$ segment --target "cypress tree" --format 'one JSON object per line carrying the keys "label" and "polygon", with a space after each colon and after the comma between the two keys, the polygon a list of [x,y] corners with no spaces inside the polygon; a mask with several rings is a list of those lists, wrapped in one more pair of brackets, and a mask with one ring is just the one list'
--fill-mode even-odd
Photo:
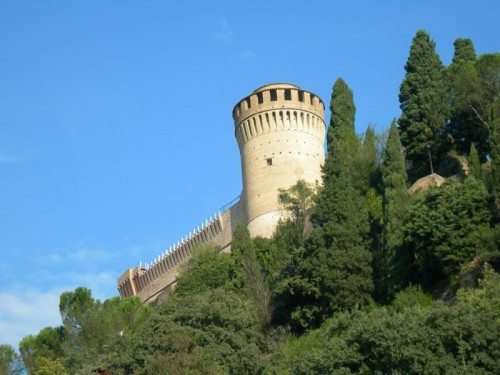
{"label": "cypress tree", "polygon": [[483,104],[484,112],[478,110],[477,117],[483,119],[482,124],[488,128],[490,152],[489,154],[492,162],[492,189],[496,198],[496,214],[497,220],[499,220],[500,210],[500,97],[498,94],[500,91],[500,53],[495,53],[481,55],[476,63],[476,67],[480,77],[483,90],[484,99]]}
{"label": "cypress tree", "polygon": [[338,78],[333,85],[330,104],[331,116],[327,136],[327,148],[329,156],[331,157],[333,145],[337,140],[351,140],[355,139],[355,110],[356,110],[353,98],[353,93],[346,83],[342,78]]}
{"label": "cypress tree", "polygon": [[364,195],[372,188],[378,190],[379,180],[379,174],[380,172],[377,152],[376,137],[373,126],[369,125],[365,133],[363,144],[360,149],[355,158],[355,165],[353,171],[353,179],[356,189]]}
{"label": "cypress tree", "polygon": [[474,46],[471,40],[467,39],[459,38],[455,40],[454,45],[455,50],[452,62],[454,64],[458,64],[464,62],[475,62],[477,58]]}
{"label": "cypress tree", "polygon": [[373,289],[371,262],[368,237],[369,227],[367,212],[364,205],[364,199],[354,185],[352,178],[352,170],[354,166],[354,154],[353,147],[357,140],[354,129],[354,105],[351,91],[341,78],[335,82],[330,106],[332,113],[328,135],[328,156],[323,170],[324,178],[324,186],[318,195],[316,209],[311,218],[314,228],[305,244],[304,256],[299,266],[299,273],[302,278],[298,284],[304,296],[304,304],[296,308],[292,315],[293,323],[300,328],[317,326],[336,309],[352,309],[367,303],[370,299],[370,294]]}
{"label": "cypress tree", "polygon": [[355,133],[355,108],[352,91],[342,78],[338,78],[335,82],[333,86],[330,105],[331,116],[327,134],[327,148],[328,154],[323,169],[323,182],[324,186],[322,191],[317,197],[317,207],[311,218],[312,223],[316,226],[320,226],[330,221],[334,211],[333,201],[329,197],[327,192],[333,190],[335,182],[331,180],[338,177],[341,170],[348,174],[349,181],[349,185],[353,187],[352,176],[356,167],[355,159],[359,146],[359,141]]}
{"label": "cypress tree", "polygon": [[491,147],[492,177],[492,189],[494,200],[494,216],[496,224],[500,219],[500,100],[498,99],[490,108],[489,125],[489,138]]}
{"label": "cypress tree", "polygon": [[403,229],[403,225],[407,217],[408,206],[409,202],[409,196],[406,185],[407,181],[407,176],[404,164],[404,158],[398,130],[394,121],[393,121],[390,128],[388,140],[384,151],[382,167],[383,195],[383,217],[384,222],[383,241],[385,264],[385,274],[387,285],[387,291],[391,294],[405,285],[405,278],[406,268],[409,262],[408,255],[403,252],[402,245],[404,237]]}
{"label": "cypress tree", "polygon": [[473,143],[472,143],[470,148],[469,159],[469,176],[471,176],[477,179],[480,179],[480,163],[477,151]]}
{"label": "cypress tree", "polygon": [[373,126],[369,125],[366,131],[362,149],[362,156],[363,156],[366,173],[368,177],[368,187],[376,187],[378,183],[379,172],[379,167],[377,147],[377,141],[375,131]]}
{"label": "cypress tree", "polygon": [[455,42],[455,55],[453,59],[453,63],[447,68],[446,72],[449,88],[450,118],[447,128],[453,139],[455,149],[462,155],[468,155],[472,143],[474,144],[479,156],[480,162],[485,162],[489,153],[488,134],[488,128],[485,123],[487,115],[485,111],[488,101],[487,96],[478,67],[476,56],[472,42],[468,39],[458,39]]}
{"label": "cypress tree", "polygon": [[383,276],[382,232],[383,226],[381,179],[379,158],[377,144],[377,137],[373,126],[369,125],[365,133],[363,143],[360,150],[357,154],[356,161],[356,165],[353,171],[353,181],[355,189],[362,195],[365,205],[365,210],[368,216],[369,228],[370,250],[373,260],[372,264],[373,272],[373,277],[377,292],[375,296],[381,298],[381,288]]}
{"label": "cypress tree", "polygon": [[402,113],[398,121],[399,128],[401,133],[401,141],[407,152],[407,157],[412,163],[410,173],[413,180],[428,174],[428,144],[431,148],[433,161],[436,166],[440,156],[446,152],[446,143],[442,137],[447,112],[446,93],[446,88],[443,71],[444,67],[439,57],[435,51],[435,44],[430,38],[429,34],[423,30],[419,30],[413,39],[408,60],[405,66],[406,74],[400,88],[399,99]]}

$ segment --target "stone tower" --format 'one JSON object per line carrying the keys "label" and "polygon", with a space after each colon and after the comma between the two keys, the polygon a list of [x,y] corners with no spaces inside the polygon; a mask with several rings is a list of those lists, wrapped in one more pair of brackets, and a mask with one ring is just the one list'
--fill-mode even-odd
{"label": "stone tower", "polygon": [[269,237],[273,234],[277,222],[284,214],[280,201],[279,188],[287,189],[301,179],[311,184],[321,183],[321,167],[325,158],[324,143],[326,129],[324,119],[325,105],[319,97],[292,84],[276,83],[262,86],[236,104],[233,110],[236,137],[240,151],[243,186],[241,201],[245,223],[252,237],[258,236]]}
{"label": "stone tower", "polygon": [[147,303],[166,298],[175,284],[179,273],[179,265],[190,257],[192,248],[204,243],[213,243],[225,251],[230,249],[233,233],[238,223],[245,223],[251,235],[269,237],[273,234],[278,220],[285,214],[281,206],[279,188],[287,189],[301,179],[311,184],[319,183],[321,179],[321,166],[324,161],[324,140],[325,136],[324,105],[319,97],[294,85],[281,83],[276,83],[261,87],[240,101],[233,109],[235,132],[241,155],[243,190],[239,201],[227,206],[211,217],[149,263],[140,263],[137,267],[126,270],[118,280],[118,290],[123,297],[139,296],[141,300]]}

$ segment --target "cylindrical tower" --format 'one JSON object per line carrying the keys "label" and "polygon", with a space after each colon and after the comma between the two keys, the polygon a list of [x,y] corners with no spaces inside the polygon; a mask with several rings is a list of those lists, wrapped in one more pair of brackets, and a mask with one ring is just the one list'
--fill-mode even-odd
{"label": "cylindrical tower", "polygon": [[311,184],[321,183],[321,166],[324,162],[325,154],[324,150],[325,126],[324,117],[325,105],[319,97],[292,84],[277,83],[262,86],[236,104],[233,110],[233,116],[235,124],[235,133],[240,151],[242,170],[243,189],[241,198],[247,227],[252,237],[259,236],[270,237],[283,213],[280,200],[279,189],[287,189],[301,179]]}

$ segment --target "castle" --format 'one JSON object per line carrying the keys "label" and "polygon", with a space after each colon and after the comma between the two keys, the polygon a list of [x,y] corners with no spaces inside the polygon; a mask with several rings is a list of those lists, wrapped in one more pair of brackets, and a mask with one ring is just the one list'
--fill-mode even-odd
{"label": "castle", "polygon": [[157,257],[151,265],[140,265],[133,269],[126,270],[118,281],[118,289],[121,296],[139,296],[143,302],[151,303],[168,293],[175,283],[178,272],[178,265],[189,256],[191,248],[200,243],[212,243],[220,246],[222,250],[229,250],[234,229],[238,223],[244,222],[252,237],[271,237],[279,220],[284,214],[280,199],[279,189],[287,189],[301,179],[312,185],[321,182],[321,167],[325,159],[324,144],[326,128],[324,119],[325,107],[323,102],[318,96],[295,85],[284,83],[275,83],[260,87],[236,104],[232,113],[234,121],[235,133],[240,152],[243,188],[239,201],[220,211],[164,253]]}

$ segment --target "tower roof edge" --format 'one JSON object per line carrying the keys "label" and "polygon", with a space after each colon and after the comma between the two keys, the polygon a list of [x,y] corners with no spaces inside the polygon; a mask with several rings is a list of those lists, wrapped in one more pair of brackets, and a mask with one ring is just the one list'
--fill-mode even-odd
{"label": "tower roof edge", "polygon": [[252,94],[262,91],[275,88],[291,88],[300,90],[302,89],[298,86],[293,84],[280,82],[278,83],[272,83],[261,86],[252,92]]}

